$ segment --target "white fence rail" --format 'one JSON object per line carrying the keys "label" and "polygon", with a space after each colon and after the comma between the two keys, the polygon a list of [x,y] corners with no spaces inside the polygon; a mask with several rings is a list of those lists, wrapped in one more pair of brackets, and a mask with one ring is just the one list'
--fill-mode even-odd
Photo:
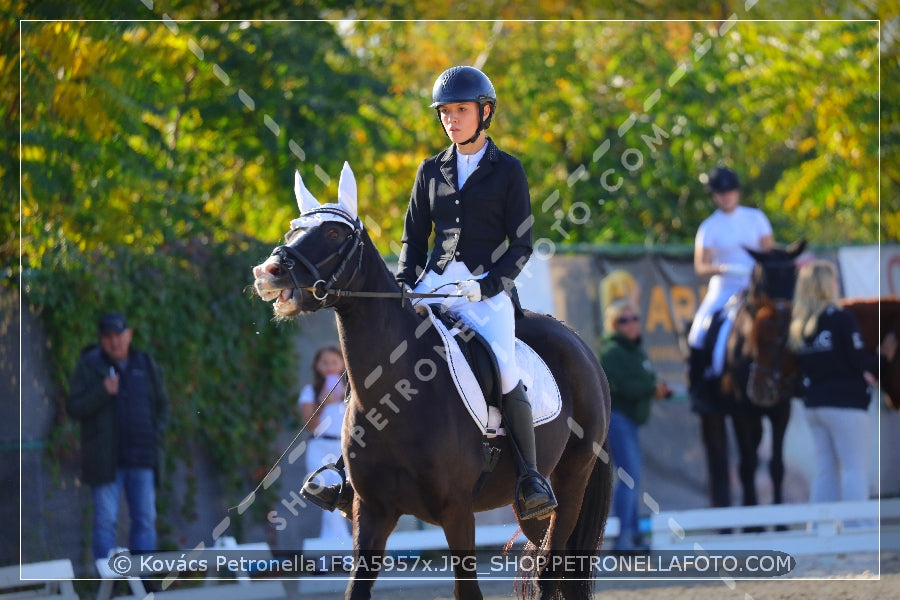
{"label": "white fence rail", "polygon": [[[705,549],[728,550],[775,550],[794,555],[860,552],[877,552],[879,548],[879,503],[876,499],[866,501],[805,504],[790,504],[659,512],[651,518],[652,544],[653,550],[694,550],[699,546]],[[900,501],[884,502],[891,514],[900,513]],[[761,527],[763,531],[752,531]]]}
{"label": "white fence rail", "polygon": [[79,600],[71,581],[74,577],[72,562],[68,559],[57,560],[0,567],[0,600]]}

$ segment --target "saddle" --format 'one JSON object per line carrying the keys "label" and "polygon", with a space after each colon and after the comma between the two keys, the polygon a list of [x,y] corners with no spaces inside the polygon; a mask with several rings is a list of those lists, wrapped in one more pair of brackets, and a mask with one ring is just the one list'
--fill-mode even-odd
{"label": "saddle", "polygon": [[723,308],[713,314],[704,342],[702,353],[705,366],[704,379],[715,382],[720,379],[724,369],[728,338],[738,312],[745,300],[744,294],[736,294],[730,298]]}
{"label": "saddle", "polygon": [[436,310],[435,314],[448,330],[458,329],[460,332],[455,337],[462,354],[472,370],[478,382],[488,406],[493,406],[500,410],[502,398],[499,366],[495,356],[488,343],[483,336],[463,323],[456,315],[444,310]]}
{"label": "saddle", "polygon": [[[505,434],[501,423],[502,405],[502,390],[499,365],[489,344],[451,313],[448,318],[436,305],[425,305],[427,317],[441,339],[451,378],[461,401],[480,430],[488,437]],[[537,352],[518,337],[515,341],[515,353],[519,379],[528,391],[528,396],[532,409],[533,424],[538,425],[551,421],[560,415],[562,402],[559,388],[550,369]]]}

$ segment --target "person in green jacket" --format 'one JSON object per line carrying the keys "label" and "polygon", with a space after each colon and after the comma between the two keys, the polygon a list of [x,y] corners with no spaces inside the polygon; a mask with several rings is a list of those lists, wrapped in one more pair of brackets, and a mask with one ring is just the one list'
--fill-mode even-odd
{"label": "person in green jacket", "polygon": [[641,472],[641,457],[638,430],[649,418],[653,399],[668,398],[672,393],[665,382],[657,379],[641,343],[640,320],[637,307],[628,299],[618,299],[608,305],[604,313],[604,335],[601,341],[599,360],[609,380],[612,407],[608,437],[612,459],[617,466],[618,480],[613,496],[613,514],[619,519],[620,532],[614,547],[618,551],[648,550],[639,529],[639,495]]}

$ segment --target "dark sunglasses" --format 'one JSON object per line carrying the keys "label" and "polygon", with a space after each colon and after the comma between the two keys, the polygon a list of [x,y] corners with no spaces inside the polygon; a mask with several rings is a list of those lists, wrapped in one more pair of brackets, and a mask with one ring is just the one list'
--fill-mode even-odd
{"label": "dark sunglasses", "polygon": [[621,317],[616,320],[617,324],[623,325],[632,322],[637,322],[641,319],[638,316],[634,315],[632,316]]}

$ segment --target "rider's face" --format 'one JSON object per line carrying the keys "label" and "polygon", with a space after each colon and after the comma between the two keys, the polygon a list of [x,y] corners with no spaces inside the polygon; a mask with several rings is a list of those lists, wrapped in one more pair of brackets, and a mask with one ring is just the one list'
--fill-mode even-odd
{"label": "rider's face", "polygon": [[740,198],[740,194],[739,190],[730,190],[730,191],[718,193],[713,193],[713,198],[716,204],[721,211],[727,213],[731,213],[738,206]]}
{"label": "rider's face", "polygon": [[462,102],[442,105],[438,109],[442,125],[452,142],[458,144],[466,141],[474,136],[479,124],[478,103],[474,102]]}

